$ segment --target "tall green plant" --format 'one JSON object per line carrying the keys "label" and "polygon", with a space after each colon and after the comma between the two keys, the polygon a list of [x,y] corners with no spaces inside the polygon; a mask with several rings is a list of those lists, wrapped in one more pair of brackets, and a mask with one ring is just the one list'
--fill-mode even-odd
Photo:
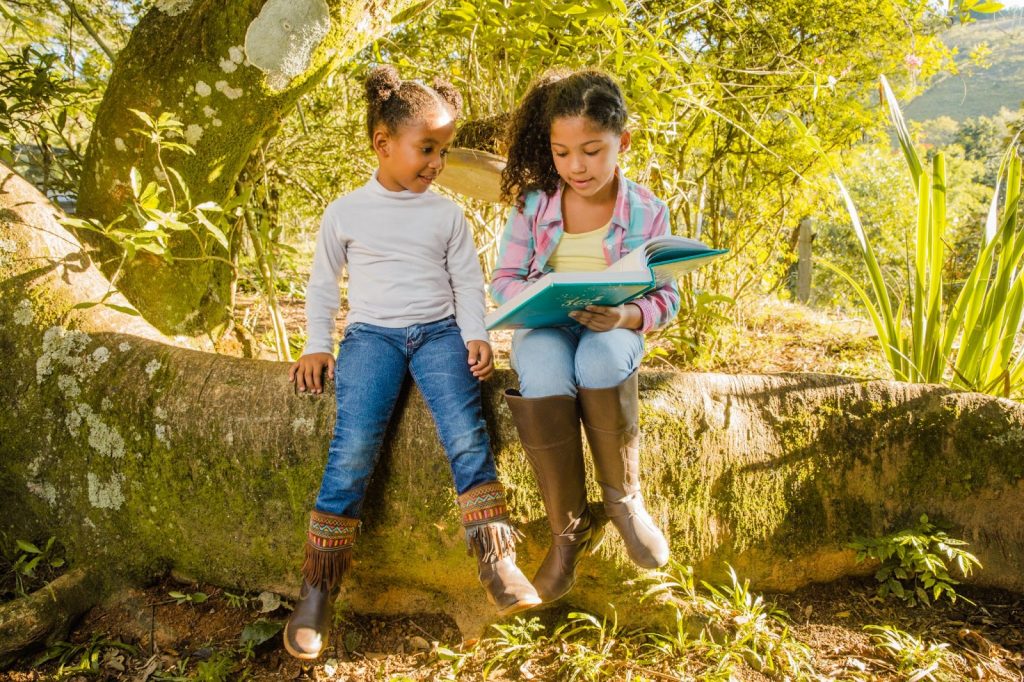
{"label": "tall green plant", "polygon": [[1008,397],[1020,397],[1024,392],[1024,349],[1018,339],[1024,324],[1024,274],[1021,270],[1024,247],[1024,231],[1018,230],[1018,211],[1021,189],[1021,160],[1013,140],[1003,158],[978,257],[951,308],[943,305],[945,251],[947,186],[944,155],[938,152],[933,158],[930,169],[926,169],[917,153],[895,97],[884,76],[879,87],[916,188],[917,210],[916,238],[907,295],[894,300],[849,193],[837,176],[840,192],[846,204],[870,280],[871,294],[849,275],[829,263],[822,263],[849,282],[864,304],[875,326],[884,355],[897,381],[947,383],[956,387]]}

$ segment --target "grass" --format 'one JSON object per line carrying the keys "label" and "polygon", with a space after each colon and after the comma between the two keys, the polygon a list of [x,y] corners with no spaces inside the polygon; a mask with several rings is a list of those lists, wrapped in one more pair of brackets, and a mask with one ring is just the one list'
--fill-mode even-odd
{"label": "grass", "polygon": [[[717,337],[690,363],[675,366],[677,370],[737,373],[815,372],[869,378],[887,377],[889,373],[883,361],[878,355],[874,331],[869,321],[842,312],[817,309],[768,296],[760,299],[752,298],[736,308],[736,320],[726,324],[717,331]],[[653,336],[648,339],[649,348],[670,347],[666,340]],[[645,362],[648,367],[656,369],[666,365],[655,355]]]}

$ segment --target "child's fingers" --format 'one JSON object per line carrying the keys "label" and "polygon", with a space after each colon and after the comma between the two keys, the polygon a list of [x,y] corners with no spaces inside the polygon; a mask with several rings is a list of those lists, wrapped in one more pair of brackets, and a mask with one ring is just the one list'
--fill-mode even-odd
{"label": "child's fingers", "polygon": [[335,367],[336,361],[332,355],[327,362],[327,375],[329,379],[333,380],[334,378]]}
{"label": "child's fingers", "polygon": [[312,373],[313,391],[316,395],[322,392],[322,384],[323,366],[317,365]]}
{"label": "child's fingers", "polygon": [[293,363],[289,369],[288,376],[289,382],[295,383],[296,378],[296,372],[298,367],[298,363]]}

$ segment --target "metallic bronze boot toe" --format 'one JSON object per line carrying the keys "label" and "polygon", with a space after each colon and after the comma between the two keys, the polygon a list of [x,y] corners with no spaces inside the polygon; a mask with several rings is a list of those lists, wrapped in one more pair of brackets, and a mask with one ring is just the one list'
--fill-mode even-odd
{"label": "metallic bronze boot toe", "polygon": [[488,599],[498,610],[498,616],[504,616],[527,610],[542,603],[534,587],[521,571],[516,564],[516,558],[514,554],[493,562],[481,562],[478,567],[478,576],[485,589]]}

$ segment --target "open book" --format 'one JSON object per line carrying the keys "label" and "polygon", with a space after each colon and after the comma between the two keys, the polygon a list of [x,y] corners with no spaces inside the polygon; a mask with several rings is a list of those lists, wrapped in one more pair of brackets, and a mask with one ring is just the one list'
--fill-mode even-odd
{"label": "open book", "polygon": [[698,240],[675,236],[664,236],[648,240],[603,271],[548,273],[485,317],[487,329],[522,328],[535,328],[565,325],[573,322],[568,314],[589,305],[616,306],[630,301],[708,262],[727,251],[712,249]]}

